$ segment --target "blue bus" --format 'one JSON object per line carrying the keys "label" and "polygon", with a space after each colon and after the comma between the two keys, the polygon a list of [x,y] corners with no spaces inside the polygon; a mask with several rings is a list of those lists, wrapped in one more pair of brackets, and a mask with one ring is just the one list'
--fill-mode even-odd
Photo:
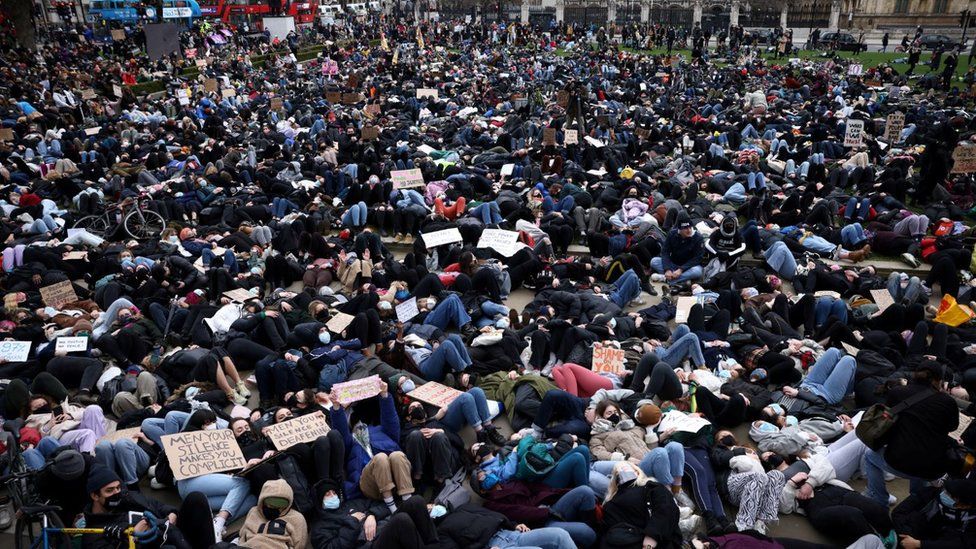
{"label": "blue bus", "polygon": [[197,0],[162,0],[162,13],[155,7],[146,5],[140,0],[90,0],[88,11],[89,22],[108,21],[126,24],[135,23],[144,18],[150,22],[173,21],[184,21],[188,23],[202,14]]}

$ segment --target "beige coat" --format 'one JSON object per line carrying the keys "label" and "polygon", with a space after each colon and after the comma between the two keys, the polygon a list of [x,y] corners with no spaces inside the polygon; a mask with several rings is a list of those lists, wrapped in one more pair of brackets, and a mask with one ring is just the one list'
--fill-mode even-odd
{"label": "beige coat", "polygon": [[630,428],[620,429],[614,428],[606,419],[597,419],[594,425],[590,440],[590,451],[596,460],[612,460],[615,452],[622,454],[632,463],[638,464],[641,460],[650,450],[645,441],[646,432],[643,427],[633,425],[629,420],[625,420]]}
{"label": "beige coat", "polygon": [[240,532],[239,546],[255,549],[304,549],[308,541],[308,526],[304,516],[290,505],[284,510],[278,518],[269,521],[262,511],[262,501],[268,497],[283,497],[293,503],[293,490],[283,478],[267,482],[263,485],[257,506],[251,508],[246,517],[245,522]]}

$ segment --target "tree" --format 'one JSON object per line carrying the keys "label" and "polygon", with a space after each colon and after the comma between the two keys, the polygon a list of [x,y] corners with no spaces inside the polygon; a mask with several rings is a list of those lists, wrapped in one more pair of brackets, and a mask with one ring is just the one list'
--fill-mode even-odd
{"label": "tree", "polygon": [[34,11],[34,4],[33,0],[0,0],[0,9],[8,18],[15,32],[15,41],[22,47],[29,49],[34,49],[35,45],[35,31],[33,19]]}

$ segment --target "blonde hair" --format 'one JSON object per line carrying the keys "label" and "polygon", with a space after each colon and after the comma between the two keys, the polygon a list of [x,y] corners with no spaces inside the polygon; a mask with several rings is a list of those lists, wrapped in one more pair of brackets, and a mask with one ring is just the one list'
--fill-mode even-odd
{"label": "blonde hair", "polygon": [[621,469],[625,468],[629,468],[637,473],[637,478],[633,484],[637,486],[644,486],[653,479],[644,474],[642,470],[636,465],[628,461],[622,461],[614,465],[610,481],[604,501],[605,504],[610,501],[616,494],[619,488],[618,481],[618,474]]}

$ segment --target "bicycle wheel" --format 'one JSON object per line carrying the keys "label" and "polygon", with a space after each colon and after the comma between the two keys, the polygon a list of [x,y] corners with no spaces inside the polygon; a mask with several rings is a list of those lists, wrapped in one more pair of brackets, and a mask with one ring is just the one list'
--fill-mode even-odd
{"label": "bicycle wheel", "polygon": [[103,216],[90,215],[81,218],[74,224],[73,228],[78,229],[84,229],[90,233],[103,238],[109,233],[109,221]]}
{"label": "bicycle wheel", "polygon": [[147,239],[159,236],[165,227],[165,221],[159,214],[148,210],[136,210],[127,215],[124,221],[124,225],[125,229],[130,236],[137,239]]}
{"label": "bicycle wheel", "polygon": [[[48,528],[63,528],[63,524],[57,514],[52,512],[22,517],[17,520],[15,527],[15,549],[45,549],[41,535],[44,515],[48,518]],[[71,538],[65,534],[48,532],[47,548],[56,549],[72,549]]]}

